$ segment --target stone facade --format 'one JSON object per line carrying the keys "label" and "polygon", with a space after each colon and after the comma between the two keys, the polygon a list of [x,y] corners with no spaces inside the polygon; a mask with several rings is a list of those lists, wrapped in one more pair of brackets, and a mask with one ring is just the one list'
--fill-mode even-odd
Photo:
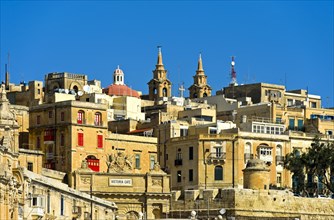
{"label": "stone facade", "polygon": [[[260,219],[267,220],[288,219],[323,220],[329,220],[333,219],[334,213],[334,199],[325,199],[297,197],[290,192],[285,190],[268,190],[238,189],[217,189],[213,190],[190,190],[183,193],[176,191],[173,192],[173,198],[171,211],[168,215],[172,218],[189,218],[192,211],[196,211],[196,219],[214,219],[216,218],[246,220]],[[182,194],[186,196],[182,198],[178,196]]]}
{"label": "stone facade", "polygon": [[[157,219],[161,218],[163,213],[169,212],[170,188],[168,175],[160,169],[160,167],[157,162],[150,171],[146,173],[134,173],[130,171],[110,169],[108,173],[98,173],[83,169],[79,169],[74,172],[75,180],[75,188],[79,189],[84,192],[90,193],[102,199],[114,201],[118,206],[117,219],[138,219],[143,215],[148,219]],[[120,169],[119,165],[116,166]]]}
{"label": "stone facade", "polygon": [[[107,219],[114,220],[117,207],[115,203],[102,200],[69,188],[68,185],[54,179],[42,176],[42,154],[40,151],[24,149],[19,149],[18,136],[19,127],[16,121],[15,112],[11,110],[9,103],[6,97],[5,86],[2,85],[0,97],[0,188],[0,219],[86,219],[90,217],[90,213],[94,213],[95,218]],[[27,170],[26,167],[32,171]]]}

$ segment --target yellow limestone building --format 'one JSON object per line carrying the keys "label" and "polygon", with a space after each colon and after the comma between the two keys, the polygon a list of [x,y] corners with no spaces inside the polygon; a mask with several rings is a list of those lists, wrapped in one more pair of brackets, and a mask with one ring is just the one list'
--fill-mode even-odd
{"label": "yellow limestone building", "polygon": [[[43,160],[43,167],[67,173],[63,181],[67,183],[74,188],[113,202],[117,198],[116,205],[120,204],[118,211],[118,218],[122,219],[144,215],[150,218],[159,218],[164,213],[168,212],[170,195],[169,186],[169,176],[160,169],[157,160],[157,139],[152,137],[142,137],[127,135],[114,134],[108,131],[108,107],[108,102],[94,103],[87,99],[81,99],[74,94],[65,94],[57,92],[48,96],[49,103],[31,107],[30,112],[30,142],[35,150],[40,150],[45,153]],[[82,97],[86,97],[85,93]]]}
{"label": "yellow limestone building", "polygon": [[117,207],[115,203],[106,201],[78,191],[70,188],[66,185],[57,180],[46,177],[42,175],[41,152],[27,149],[19,149],[18,134],[19,129],[14,112],[11,108],[6,97],[5,86],[2,85],[0,97],[0,193],[0,219],[91,219],[91,214],[94,213],[93,218],[114,220]]}

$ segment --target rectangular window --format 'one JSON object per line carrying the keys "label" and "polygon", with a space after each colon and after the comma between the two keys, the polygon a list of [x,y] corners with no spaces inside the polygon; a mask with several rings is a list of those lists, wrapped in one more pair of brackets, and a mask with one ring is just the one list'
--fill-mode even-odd
{"label": "rectangular window", "polygon": [[51,199],[50,196],[50,192],[48,192],[47,199],[47,213],[50,213],[51,203],[50,205],[51,200],[50,202]]}
{"label": "rectangular window", "polygon": [[64,146],[65,145],[64,141],[65,143],[65,137],[63,133],[61,133],[60,136],[60,146]]}
{"label": "rectangular window", "polygon": [[50,119],[51,118],[53,117],[53,111],[49,111],[48,114]]}
{"label": "rectangular window", "polygon": [[65,112],[61,112],[61,121],[64,121],[65,119]]}
{"label": "rectangular window", "polygon": [[317,105],[316,104],[318,103],[314,102],[311,102],[311,108],[317,108]]}
{"label": "rectangular window", "polygon": [[103,148],[103,135],[98,135],[97,138],[97,143],[98,141],[97,145],[98,143],[98,148]]}
{"label": "rectangular window", "polygon": [[281,124],[282,122],[282,118],[280,117],[276,117],[276,122],[277,124]]}
{"label": "rectangular window", "polygon": [[82,133],[78,133],[78,146],[83,146],[84,144],[84,134]]}
{"label": "rectangular window", "polygon": [[292,99],[288,99],[287,101],[287,105],[290,106],[294,105],[293,104],[293,100]]}
{"label": "rectangular window", "polygon": [[77,117],[77,122],[78,124],[82,124],[83,122],[83,112],[79,111]]}
{"label": "rectangular window", "polygon": [[215,151],[216,155],[215,154],[216,158],[221,158],[222,156],[222,147],[216,147],[215,149],[216,153]]}
{"label": "rectangular window", "polygon": [[189,147],[189,160],[193,160],[193,147]]}
{"label": "rectangular window", "polygon": [[193,180],[193,169],[190,169],[189,172],[189,182],[192,182]]}
{"label": "rectangular window", "polygon": [[277,186],[281,186],[282,181],[282,177],[281,173],[277,173]]}
{"label": "rectangular window", "polygon": [[33,163],[29,162],[27,164],[27,169],[32,172],[33,172]]}
{"label": "rectangular window", "polygon": [[209,128],[209,134],[217,134],[217,128]]}
{"label": "rectangular window", "polygon": [[60,208],[60,215],[64,216],[62,215],[64,215],[64,210],[65,206],[64,201],[64,197],[65,196],[61,195]]}
{"label": "rectangular window", "polygon": [[40,124],[40,115],[37,115],[36,119],[36,123],[39,124]]}
{"label": "rectangular window", "polygon": [[188,128],[181,128],[180,131],[180,136],[187,136],[188,132]]}
{"label": "rectangular window", "polygon": [[156,156],[152,155],[150,157],[150,169],[153,169],[154,167],[155,161],[155,157]]}
{"label": "rectangular window", "polygon": [[289,130],[294,130],[295,123],[295,119],[291,118],[289,120]]}
{"label": "rectangular window", "polygon": [[40,141],[40,137],[38,136],[36,139],[36,148],[39,150],[41,146],[40,143],[41,145]]}
{"label": "rectangular window", "polygon": [[298,122],[298,130],[301,131],[303,130],[303,120],[302,119],[298,119],[297,124]]}
{"label": "rectangular window", "polygon": [[135,168],[140,169],[140,154],[135,154]]}
{"label": "rectangular window", "polygon": [[182,175],[180,170],[178,171],[177,172],[177,182],[181,182],[181,175]]}

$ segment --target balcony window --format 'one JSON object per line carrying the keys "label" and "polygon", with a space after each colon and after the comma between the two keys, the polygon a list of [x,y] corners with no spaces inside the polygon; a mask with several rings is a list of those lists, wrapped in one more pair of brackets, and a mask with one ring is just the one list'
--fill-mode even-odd
{"label": "balcony window", "polygon": [[99,170],[100,166],[99,168],[99,158],[98,160],[95,156],[89,155],[91,156],[87,156],[86,160],[89,168],[94,171],[97,172],[99,172],[100,168]]}
{"label": "balcony window", "polygon": [[272,148],[270,148],[270,147],[266,145],[262,145],[261,147],[260,145],[259,152],[259,159],[264,160],[266,162],[272,162],[273,158],[272,160]]}
{"label": "balcony window", "polygon": [[44,206],[44,197],[39,195],[33,195],[31,202],[31,206],[34,207],[39,207],[43,208]]}
{"label": "balcony window", "polygon": [[54,141],[54,130],[52,129],[48,129],[44,131],[44,141]]}
{"label": "balcony window", "polygon": [[223,167],[221,166],[216,166],[214,172],[214,176],[215,180],[223,180]]}
{"label": "balcony window", "polygon": [[215,154],[216,158],[221,158],[223,154],[222,149],[222,147],[215,147]]}

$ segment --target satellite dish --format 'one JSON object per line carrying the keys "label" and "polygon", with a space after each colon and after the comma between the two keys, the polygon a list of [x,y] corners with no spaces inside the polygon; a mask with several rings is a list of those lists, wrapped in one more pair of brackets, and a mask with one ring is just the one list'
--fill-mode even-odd
{"label": "satellite dish", "polygon": [[82,91],[78,91],[77,95],[78,93],[78,96],[82,96],[83,94],[83,92]]}
{"label": "satellite dish", "polygon": [[222,208],[219,212],[220,214],[224,215],[226,213],[226,209]]}
{"label": "satellite dish", "polygon": [[90,91],[90,86],[89,85],[85,85],[83,88],[83,90],[87,93],[91,92]]}
{"label": "satellite dish", "polygon": [[70,90],[66,89],[63,91],[67,94],[70,92],[68,91]]}

